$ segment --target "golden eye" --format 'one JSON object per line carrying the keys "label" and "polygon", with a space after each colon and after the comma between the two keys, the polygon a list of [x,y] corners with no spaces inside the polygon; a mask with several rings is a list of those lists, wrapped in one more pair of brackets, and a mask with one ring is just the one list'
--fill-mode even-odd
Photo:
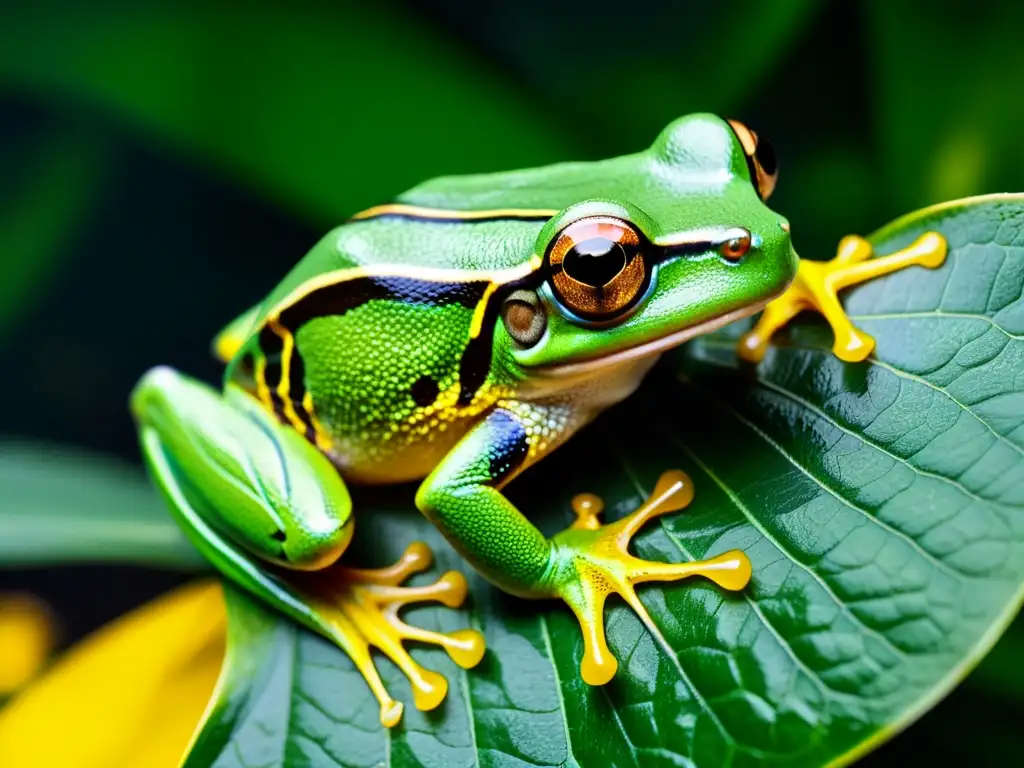
{"label": "golden eye", "polygon": [[738,138],[746,156],[751,179],[759,196],[763,200],[767,200],[774,190],[778,177],[778,164],[774,149],[768,141],[757,136],[759,135],[737,120],[727,120]]}
{"label": "golden eye", "polygon": [[629,308],[642,293],[647,281],[647,271],[641,251],[642,238],[636,229],[626,221],[610,216],[594,216],[574,222],[561,231],[548,250],[547,259],[551,274],[551,284],[557,298],[574,314],[588,319],[609,319]]}
{"label": "golden eye", "polygon": [[743,257],[749,250],[751,245],[751,238],[749,233],[744,233],[725,241],[720,247],[720,252],[723,257],[731,261],[737,261]]}

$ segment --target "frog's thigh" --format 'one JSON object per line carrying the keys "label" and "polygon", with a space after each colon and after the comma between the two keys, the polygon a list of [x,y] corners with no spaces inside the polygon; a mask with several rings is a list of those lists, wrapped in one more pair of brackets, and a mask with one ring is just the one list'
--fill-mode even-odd
{"label": "frog's thigh", "polygon": [[223,394],[167,368],[158,368],[147,373],[133,391],[131,405],[140,428],[142,444],[155,477],[172,502],[172,508],[187,531],[195,537],[195,514],[253,555],[284,566],[306,570],[323,568],[336,560],[347,544],[352,532],[349,495],[337,471],[324,456],[293,430],[281,426],[246,393],[231,387]]}
{"label": "frog's thigh", "polygon": [[550,559],[550,545],[541,532],[498,490],[526,465],[529,452],[529,429],[517,413],[500,407],[469,432],[445,458],[422,484],[416,496],[417,506],[441,531],[456,549],[489,580],[513,594],[530,595],[541,583]]}

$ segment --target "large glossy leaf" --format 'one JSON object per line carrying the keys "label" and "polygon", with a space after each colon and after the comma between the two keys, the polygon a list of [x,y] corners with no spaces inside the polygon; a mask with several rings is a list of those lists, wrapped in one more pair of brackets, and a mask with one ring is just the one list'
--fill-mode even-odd
{"label": "large glossy leaf", "polygon": [[[188,761],[189,766],[701,765],[814,765],[849,762],[908,725],[967,674],[1019,610],[1024,583],[1024,196],[1002,196],[948,205],[904,218],[873,236],[880,253],[903,246],[924,230],[938,228],[951,242],[950,258],[940,270],[913,269],[855,290],[847,305],[878,341],[877,356],[862,364],[842,365],[830,355],[831,335],[819,321],[807,322],[783,337],[758,369],[740,368],[731,353],[735,330],[698,342],[664,365],[643,390],[511,487],[512,497],[550,532],[567,524],[569,496],[587,489],[604,495],[612,518],[634,508],[665,467],[681,467],[693,476],[698,493],[691,509],[650,526],[637,541],[637,553],[658,560],[687,560],[741,547],[753,560],[754,579],[744,594],[728,596],[705,582],[645,588],[641,596],[659,627],[653,636],[619,603],[608,608],[611,644],[621,661],[618,677],[601,689],[580,682],[581,633],[562,605],[513,600],[474,577],[471,611],[415,609],[413,621],[441,631],[472,624],[487,636],[488,652],[478,668],[464,673],[433,648],[414,651],[423,663],[446,674],[453,685],[443,709],[425,714],[408,707],[402,725],[388,732],[377,722],[377,707],[345,654],[235,593],[231,598],[229,656],[218,699]],[[410,490],[391,493],[356,496],[361,529],[355,550],[368,563],[385,564],[413,539],[424,538],[438,549],[440,570],[460,563],[426,522],[411,512]],[[408,692],[395,670],[383,662],[385,682],[395,691]]]}
{"label": "large glossy leaf", "polygon": [[76,450],[40,444],[9,440],[0,442],[0,568],[61,563],[118,562],[193,569],[204,567],[204,562],[172,520],[165,505],[140,470],[117,461]]}

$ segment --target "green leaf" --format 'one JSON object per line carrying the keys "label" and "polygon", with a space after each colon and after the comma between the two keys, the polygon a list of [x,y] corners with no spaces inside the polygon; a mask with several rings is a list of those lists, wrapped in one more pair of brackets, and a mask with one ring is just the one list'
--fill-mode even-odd
{"label": "green leaf", "polygon": [[90,103],[169,144],[194,153],[302,214],[334,222],[356,210],[387,200],[421,180],[444,173],[495,170],[551,162],[571,155],[571,146],[534,103],[498,73],[415,18],[385,4],[335,6],[300,2],[248,6],[241,11],[207,4],[172,3],[151,7],[112,2],[63,9],[58,22],[46,9],[26,7],[6,14],[0,33],[0,80],[59,104]]}
{"label": "green leaf", "polygon": [[202,568],[205,563],[172,520],[165,504],[139,469],[105,458],[67,448],[0,440],[0,568],[49,565],[57,563],[115,562],[165,567]]}
{"label": "green leaf", "polygon": [[[640,595],[660,630],[653,637],[619,601],[608,608],[609,641],[621,664],[617,678],[602,688],[589,688],[578,677],[582,650],[579,628],[564,605],[511,599],[473,576],[470,610],[415,608],[410,621],[442,632],[473,625],[485,633],[489,650],[478,668],[462,672],[436,648],[414,650],[421,663],[446,675],[452,687],[442,709],[424,714],[408,706],[402,724],[388,732],[377,722],[378,707],[344,653],[235,593],[229,600],[231,628],[225,677],[187,766],[304,765],[320,766],[567,765],[814,765],[850,763],[911,723],[957,684],[987,651],[1020,609],[1024,585],[1024,194],[957,202],[907,216],[873,235],[878,253],[891,252],[930,228],[945,233],[952,251],[941,270],[911,269],[854,290],[846,303],[857,322],[878,338],[877,357],[861,364],[843,364],[832,357],[830,332],[817,319],[794,327],[756,370],[740,367],[732,354],[739,328],[697,342],[668,362],[639,395],[604,415],[586,433],[511,485],[511,496],[548,532],[570,522],[569,498],[586,489],[604,496],[611,519],[635,508],[664,468],[680,467],[692,475],[698,493],[690,509],[650,525],[637,540],[638,555],[657,560],[688,560],[742,547],[753,561],[754,580],[742,595],[726,594],[705,582],[643,588]],[[376,566],[394,560],[409,541],[422,538],[436,548],[439,570],[465,567],[432,527],[411,510],[410,489],[355,496],[360,531],[353,551]],[[408,701],[408,688],[392,666],[380,662],[386,686]]]}

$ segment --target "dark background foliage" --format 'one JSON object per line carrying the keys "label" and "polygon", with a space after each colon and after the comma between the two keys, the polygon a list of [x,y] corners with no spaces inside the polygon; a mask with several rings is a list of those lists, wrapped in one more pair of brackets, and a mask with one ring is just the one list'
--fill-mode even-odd
{"label": "dark background foliage", "polygon": [[[742,119],[774,143],[783,169],[773,205],[793,221],[795,246],[804,257],[827,258],[842,234],[867,232],[902,213],[957,196],[1024,189],[1024,45],[1024,5],[984,0],[941,9],[923,0],[674,2],[663,0],[490,3],[430,2],[252,4],[54,0],[0,10],[0,403],[0,435],[59,443],[139,460],[125,399],[136,378],[149,366],[164,362],[213,382],[220,372],[209,354],[209,338],[235,313],[255,302],[322,233],[356,210],[381,202],[429,176],[610,156],[643,148],[675,115],[706,110]],[[1024,633],[1018,625],[965,685],[914,728],[867,760],[881,765],[919,757],[997,764],[1012,757],[1024,698]],[[26,588],[45,596],[59,614],[65,644],[187,577],[124,567],[80,567],[0,572],[0,589]]]}

